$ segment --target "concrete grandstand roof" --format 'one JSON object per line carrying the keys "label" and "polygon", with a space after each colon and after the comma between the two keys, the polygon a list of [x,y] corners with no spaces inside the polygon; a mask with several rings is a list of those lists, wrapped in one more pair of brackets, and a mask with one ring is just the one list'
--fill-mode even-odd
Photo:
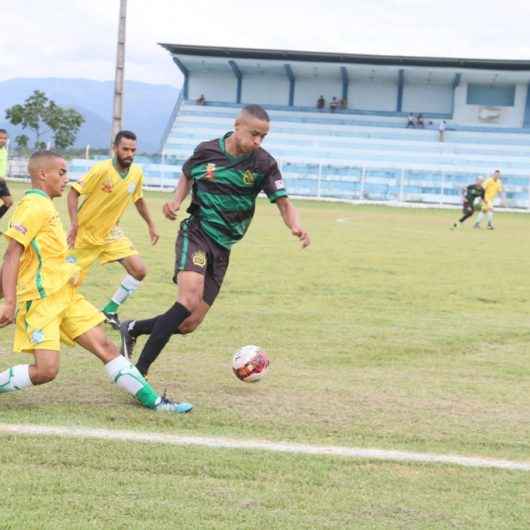
{"label": "concrete grandstand roof", "polygon": [[158,43],[173,55],[218,58],[271,60],[329,63],[399,66],[449,68],[483,70],[524,71],[530,71],[530,60],[508,60],[486,59],[407,56],[376,55],[284,50],[260,49],[208,46]]}

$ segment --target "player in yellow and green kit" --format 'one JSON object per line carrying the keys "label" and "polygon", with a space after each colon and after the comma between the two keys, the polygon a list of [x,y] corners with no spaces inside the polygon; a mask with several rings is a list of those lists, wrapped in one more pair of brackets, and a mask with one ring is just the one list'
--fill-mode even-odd
{"label": "player in yellow and green kit", "polygon": [[0,199],[3,203],[0,207],[0,218],[4,216],[13,203],[11,195],[5,179],[7,175],[8,163],[8,158],[7,145],[8,135],[6,129],[0,129]]}
{"label": "player in yellow and green kit", "polygon": [[34,354],[34,364],[19,364],[0,373],[0,394],[51,382],[58,374],[60,343],[72,344],[76,342],[101,360],[110,379],[133,396],[145,407],[156,410],[183,413],[192,409],[191,404],[177,403],[159,396],[133,365],[119,353],[115,345],[109,341],[100,325],[105,317],[79,293],[76,286],[79,278],[79,267],[68,259],[65,233],[52,199],[61,196],[68,180],[66,164],[61,156],[48,150],[34,154],[30,159],[28,168],[32,185],[18,204],[5,234],[8,244],[1,271],[1,284],[4,301],[0,308],[0,328],[16,321],[14,351]]}
{"label": "player in yellow and green kit", "polygon": [[480,212],[474,225],[474,228],[479,229],[482,220],[485,214],[487,215],[487,229],[494,230],[493,221],[493,201],[498,194],[501,193],[504,205],[506,202],[503,186],[500,176],[501,176],[500,170],[495,170],[492,176],[487,179],[481,184],[484,189],[484,196],[481,213]]}
{"label": "player in yellow and green kit", "polygon": [[[146,274],[146,267],[134,246],[124,233],[119,224],[120,219],[130,202],[134,203],[138,212],[148,225],[149,235],[152,244],[156,244],[159,237],[143,196],[143,170],[133,162],[136,151],[136,135],[129,131],[120,131],[113,142],[114,158],[95,164],[92,168],[79,182],[72,185],[67,200],[71,225],[67,239],[72,252],[71,256],[75,259],[81,270],[82,281],[95,261],[103,264],[118,262],[126,269],[127,275],[122,279],[119,287],[102,310],[107,320],[114,328],[119,329],[118,311],[120,306],[139,286]],[[84,199],[79,207],[78,203],[80,196]]]}

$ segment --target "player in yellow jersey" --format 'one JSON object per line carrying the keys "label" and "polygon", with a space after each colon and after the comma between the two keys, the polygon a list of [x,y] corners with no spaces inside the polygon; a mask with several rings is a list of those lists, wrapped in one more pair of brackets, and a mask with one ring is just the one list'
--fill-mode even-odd
{"label": "player in yellow jersey", "polygon": [[4,301],[0,306],[0,328],[16,321],[14,351],[33,353],[34,364],[19,364],[0,373],[0,394],[23,389],[52,381],[58,373],[60,341],[70,344],[76,342],[101,360],[110,379],[133,396],[144,406],[150,409],[182,413],[191,410],[191,404],[176,403],[158,395],[133,365],[119,353],[115,345],[108,340],[101,325],[105,317],[76,290],[80,268],[68,259],[65,232],[52,200],[62,195],[68,180],[65,160],[59,155],[48,150],[33,154],[28,167],[32,185],[18,204],[5,234],[8,244],[1,271],[1,284]]}
{"label": "player in yellow jersey", "polygon": [[[108,323],[119,330],[118,310],[120,306],[139,286],[146,274],[146,268],[138,252],[119,226],[120,219],[129,204],[133,202],[138,212],[147,224],[151,243],[155,245],[159,237],[143,196],[143,172],[133,161],[136,150],[136,135],[129,131],[120,131],[115,138],[113,149],[114,153],[113,159],[97,163],[79,182],[72,185],[67,198],[68,208],[71,224],[67,239],[74,258],[81,269],[81,281],[95,261],[104,264],[118,261],[128,273],[122,280],[119,287],[102,310]],[[78,204],[80,196],[84,199],[80,206]]]}
{"label": "player in yellow jersey", "polygon": [[501,172],[497,168],[491,176],[482,183],[482,187],[484,188],[484,198],[481,212],[480,212],[474,225],[474,228],[479,229],[482,220],[485,214],[487,215],[487,229],[494,230],[493,221],[493,214],[494,210],[493,205],[493,201],[498,194],[501,193],[502,200],[504,207],[506,204],[506,199],[501,178]]}

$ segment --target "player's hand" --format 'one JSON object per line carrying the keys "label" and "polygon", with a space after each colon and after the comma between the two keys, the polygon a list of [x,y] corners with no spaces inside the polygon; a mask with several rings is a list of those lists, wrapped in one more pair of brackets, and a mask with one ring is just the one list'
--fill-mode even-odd
{"label": "player's hand", "polygon": [[155,226],[149,226],[148,231],[149,229],[149,234],[150,240],[152,245],[156,245],[160,237],[157,231]]}
{"label": "player's hand", "polygon": [[178,211],[179,211],[180,205],[178,202],[174,201],[170,201],[166,203],[165,203],[163,207],[163,213],[166,218],[170,220],[176,220]]}
{"label": "player's hand", "polygon": [[0,305],[0,328],[1,328],[13,323],[15,320],[15,312],[16,308],[15,304],[6,302]]}
{"label": "player's hand", "polygon": [[291,230],[292,234],[295,235],[299,239],[302,244],[302,248],[305,248],[309,246],[311,242],[310,237],[307,231],[305,231],[302,227],[298,226],[293,226]]}
{"label": "player's hand", "polygon": [[72,225],[69,230],[67,236],[67,243],[69,247],[70,248],[74,248],[77,235],[78,227],[77,225]]}

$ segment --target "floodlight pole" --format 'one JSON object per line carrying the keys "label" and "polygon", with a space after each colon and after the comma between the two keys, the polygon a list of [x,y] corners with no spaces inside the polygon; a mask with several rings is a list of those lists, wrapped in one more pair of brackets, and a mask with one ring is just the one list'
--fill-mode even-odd
{"label": "floodlight pole", "polygon": [[115,83],[113,103],[112,129],[111,136],[111,156],[112,154],[112,144],[117,133],[122,129],[123,113],[123,98],[125,55],[126,18],[127,4],[127,0],[120,0],[119,24],[118,33],[117,52],[115,74]]}

